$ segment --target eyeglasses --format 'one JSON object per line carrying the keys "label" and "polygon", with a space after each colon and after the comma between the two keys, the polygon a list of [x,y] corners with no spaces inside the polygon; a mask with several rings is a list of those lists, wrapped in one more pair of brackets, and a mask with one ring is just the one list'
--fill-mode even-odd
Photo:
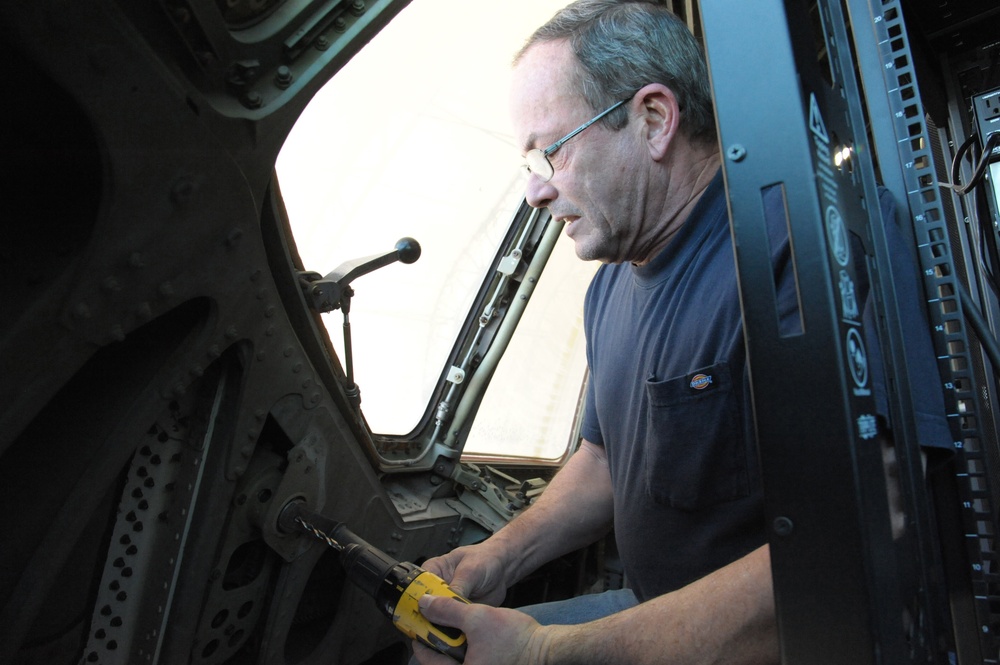
{"label": "eyeglasses", "polygon": [[630,97],[616,103],[585,123],[581,125],[559,140],[544,149],[535,148],[527,152],[525,156],[526,162],[523,167],[527,175],[534,175],[544,182],[550,181],[554,174],[554,168],[548,158],[561,148],[563,144],[582,132],[589,127],[630,100]]}

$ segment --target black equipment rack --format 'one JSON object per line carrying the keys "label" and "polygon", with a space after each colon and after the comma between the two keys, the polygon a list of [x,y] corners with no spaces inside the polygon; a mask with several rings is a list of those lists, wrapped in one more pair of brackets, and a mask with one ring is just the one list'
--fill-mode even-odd
{"label": "black equipment rack", "polygon": [[[738,268],[742,296],[767,514],[783,663],[816,665],[850,663],[997,663],[1000,656],[1000,590],[996,549],[995,442],[980,433],[983,394],[989,395],[970,358],[987,329],[970,336],[965,318],[978,318],[953,257],[941,179],[940,139],[924,111],[899,0],[757,0],[753,3],[701,0],[700,12],[715,97]],[[885,228],[897,220],[881,219],[876,178],[895,197],[898,219],[913,237],[954,450],[945,474],[938,474],[929,490],[917,441],[910,382],[928,379],[912,375],[904,354],[906,335],[899,308],[894,261],[886,242]],[[773,187],[783,188],[799,293],[801,334],[780,334],[778,327],[762,193]],[[870,336],[877,334],[884,359],[906,524],[904,536],[892,538],[881,446],[871,427],[876,413],[871,387]],[[852,302],[857,287],[871,281],[875,319],[865,322]]]}

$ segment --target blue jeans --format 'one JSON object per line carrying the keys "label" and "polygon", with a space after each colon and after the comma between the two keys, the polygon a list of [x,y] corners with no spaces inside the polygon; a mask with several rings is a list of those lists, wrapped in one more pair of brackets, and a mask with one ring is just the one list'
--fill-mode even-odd
{"label": "blue jeans", "polygon": [[637,605],[638,601],[631,589],[621,589],[576,597],[565,600],[543,603],[516,608],[532,617],[542,625],[551,625],[555,624],[570,625],[584,623],[605,617]]}

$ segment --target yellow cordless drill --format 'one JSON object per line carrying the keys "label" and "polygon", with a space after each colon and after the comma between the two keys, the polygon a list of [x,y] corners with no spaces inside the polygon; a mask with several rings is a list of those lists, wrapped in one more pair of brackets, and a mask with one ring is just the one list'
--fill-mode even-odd
{"label": "yellow cordless drill", "polygon": [[378,607],[402,633],[460,662],[464,661],[467,645],[465,636],[460,630],[432,623],[419,612],[418,599],[425,594],[454,598],[463,602],[470,602],[454,592],[440,577],[409,562],[399,562],[354,534],[342,523],[337,523],[307,509],[302,501],[294,501],[286,505],[279,518],[279,526],[287,533],[298,527],[305,530],[337,551],[348,578],[356,585],[374,598]]}

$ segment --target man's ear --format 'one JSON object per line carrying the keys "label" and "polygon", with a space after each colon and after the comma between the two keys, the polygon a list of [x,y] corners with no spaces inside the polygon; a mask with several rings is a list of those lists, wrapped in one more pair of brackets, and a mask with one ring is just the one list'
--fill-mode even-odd
{"label": "man's ear", "polygon": [[652,158],[656,161],[663,160],[671,143],[678,133],[680,121],[680,110],[676,97],[671,89],[661,84],[650,84],[641,89],[636,96],[645,130],[645,139]]}

